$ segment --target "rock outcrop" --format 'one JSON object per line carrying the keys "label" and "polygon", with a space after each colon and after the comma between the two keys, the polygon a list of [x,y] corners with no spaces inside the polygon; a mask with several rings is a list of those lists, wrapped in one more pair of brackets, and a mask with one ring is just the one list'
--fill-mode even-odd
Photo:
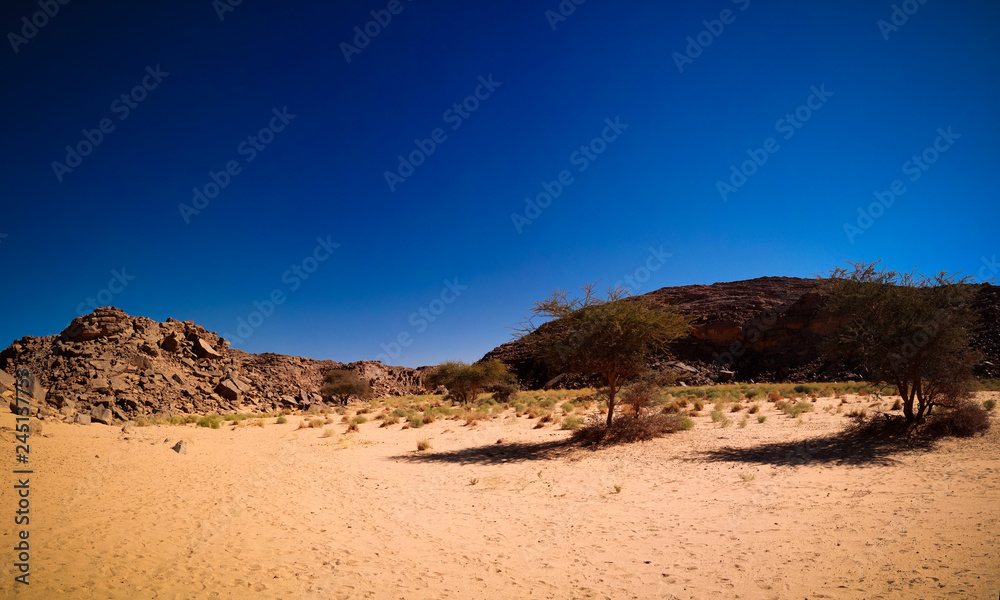
{"label": "rock outcrop", "polygon": [[324,401],[319,392],[326,371],[345,367],[367,380],[379,397],[423,393],[423,370],[391,366],[372,361],[345,363],[272,354],[252,354],[229,348],[228,341],[192,322],[169,319],[164,324],[145,317],[133,317],[115,307],[103,307],[77,318],[58,336],[20,338],[0,354],[0,392],[6,400],[13,397],[13,374],[17,367],[28,367],[35,378],[34,404],[43,416],[56,416],[67,421],[108,423],[153,414],[274,411],[283,408],[304,409]]}
{"label": "rock outcrop", "polygon": [[[860,377],[848,365],[828,362],[820,353],[819,347],[822,337],[836,330],[838,323],[824,308],[818,280],[786,277],[765,277],[744,281],[662,288],[646,295],[674,306],[693,320],[694,328],[690,335],[674,343],[668,355],[650,357],[650,368],[679,370],[685,383],[695,384],[732,379],[743,381],[828,381]],[[1000,288],[984,283],[978,291],[976,305],[981,324],[973,336],[973,345],[984,353],[985,358],[976,373],[983,377],[1000,377]],[[502,345],[486,354],[483,359],[498,359],[510,365],[524,387],[540,388],[559,374],[550,372],[531,355],[525,343],[519,340]],[[577,377],[568,377],[560,384],[570,386],[584,381]]]}

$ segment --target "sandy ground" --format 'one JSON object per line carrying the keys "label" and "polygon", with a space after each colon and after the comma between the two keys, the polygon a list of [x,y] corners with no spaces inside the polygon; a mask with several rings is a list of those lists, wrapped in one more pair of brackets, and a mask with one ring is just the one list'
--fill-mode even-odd
{"label": "sandy ground", "polygon": [[[0,498],[2,565],[0,595],[5,598],[155,599],[248,598],[535,598],[996,599],[1000,593],[1000,496],[999,423],[983,438],[942,440],[932,450],[850,449],[832,438],[848,419],[822,409],[839,403],[830,397],[799,422],[762,403],[767,420],[738,427],[739,413],[725,429],[703,416],[695,429],[651,442],[600,450],[568,450],[559,444],[568,432],[514,416],[470,427],[459,421],[438,421],[418,429],[380,428],[373,420],[348,436],[338,421],[330,438],[320,429],[295,429],[302,417],[289,417],[289,424],[217,429],[157,426],[123,433],[120,427],[46,424],[30,441],[30,586],[15,583],[16,512],[13,415],[0,416],[0,454],[5,475]],[[179,438],[189,441],[186,455],[170,449]],[[415,452],[420,439],[430,439],[431,451]],[[869,400],[855,397],[847,408],[867,406]]]}

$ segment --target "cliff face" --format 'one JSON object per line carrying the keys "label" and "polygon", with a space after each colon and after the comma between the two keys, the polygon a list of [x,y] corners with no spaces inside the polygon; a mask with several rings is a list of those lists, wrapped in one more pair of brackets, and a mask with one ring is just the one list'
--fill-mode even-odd
{"label": "cliff face", "polygon": [[[728,379],[764,381],[801,381],[838,380],[856,376],[843,365],[827,362],[819,353],[819,343],[824,336],[836,330],[838,322],[823,306],[823,300],[818,291],[819,280],[785,277],[766,277],[743,281],[663,288],[646,295],[675,306],[691,318],[694,325],[692,334],[674,343],[669,355],[650,358],[652,368],[679,367],[687,374],[684,379],[688,384]],[[974,345],[985,353],[985,361],[978,368],[979,376],[996,377],[1000,372],[1000,288],[984,284],[979,291],[976,304],[982,323],[974,338]],[[498,359],[508,363],[527,387],[541,386],[558,374],[549,372],[533,358],[523,342],[515,341],[498,347],[487,354],[483,359]]]}
{"label": "cliff face", "polygon": [[44,412],[60,411],[68,420],[78,414],[123,419],[149,414],[272,411],[285,407],[302,409],[323,400],[318,393],[326,370],[345,367],[369,382],[379,397],[421,393],[423,371],[368,361],[347,364],[267,353],[255,355],[229,348],[227,342],[193,322],[169,319],[163,324],[144,317],[133,317],[114,307],[103,307],[74,320],[59,336],[22,338],[0,353],[0,368],[13,375],[16,367],[28,367],[46,393],[36,394]]}

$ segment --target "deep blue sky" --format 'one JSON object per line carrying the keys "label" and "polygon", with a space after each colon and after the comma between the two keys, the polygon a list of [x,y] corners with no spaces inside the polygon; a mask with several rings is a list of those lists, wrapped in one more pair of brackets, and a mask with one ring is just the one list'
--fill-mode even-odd
{"label": "deep blue sky", "polygon": [[[0,266],[5,284],[0,299],[0,348],[23,335],[57,334],[98,295],[134,315],[192,320],[229,337],[275,289],[284,301],[235,347],[346,361],[381,358],[408,367],[479,356],[508,339],[525,309],[554,289],[596,280],[608,285],[646,265],[657,267],[636,293],[673,285],[737,280],[767,275],[814,276],[849,261],[884,259],[888,267],[994,276],[999,215],[1000,4],[986,1],[926,1],[894,30],[880,30],[879,20],[892,22],[892,2],[855,1],[816,3],[750,0],[686,3],[585,1],[553,29],[544,11],[558,11],[559,2],[445,2],[400,0],[401,11],[347,63],[342,49],[389,1],[327,3],[244,0],[220,19],[211,0],[153,3],[69,2],[21,44],[15,37],[40,9],[36,2],[16,0],[2,7],[0,62],[6,143],[1,148]],[[511,218],[565,170],[573,181],[519,233]],[[384,176],[438,128],[441,144],[392,192]],[[232,160],[239,171],[202,211],[185,219],[180,210]],[[114,128],[71,173],[52,167],[104,120]],[[724,200],[717,186],[755,150],[768,146],[767,162]],[[896,179],[906,190],[863,229],[844,231]],[[280,129],[254,158],[239,145],[273,123]],[[460,122],[449,110],[491,78],[499,86],[480,92]],[[578,153],[616,119],[626,127],[611,142],[595,141],[585,162]],[[319,237],[340,245],[323,261],[311,262]],[[938,142],[923,172],[906,163]],[[402,333],[411,341],[396,354],[377,356]],[[315,270],[305,281],[283,273],[302,263]],[[145,81],[153,90],[138,89],[127,115],[120,99]],[[795,129],[780,121],[797,110],[807,118]],[[434,303],[454,280],[465,290]],[[295,117],[286,124],[271,118],[285,108]],[[698,55],[678,69],[676,52]],[[413,312],[442,311],[431,323]],[[108,283],[123,269],[129,284]],[[833,94],[820,102],[811,89]]]}

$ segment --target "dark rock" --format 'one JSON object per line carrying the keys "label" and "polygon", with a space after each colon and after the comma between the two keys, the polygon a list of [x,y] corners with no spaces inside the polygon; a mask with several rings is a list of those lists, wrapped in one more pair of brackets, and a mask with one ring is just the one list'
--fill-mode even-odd
{"label": "dark rock", "polygon": [[186,454],[188,445],[186,441],[180,440],[174,445],[172,449],[179,454]]}
{"label": "dark rock", "polygon": [[221,397],[231,401],[238,402],[242,397],[242,393],[239,388],[232,379],[226,379],[217,385],[214,390]]}
{"label": "dark rock", "polygon": [[160,345],[162,349],[168,352],[175,352],[179,349],[180,345],[180,341],[175,333],[173,333],[165,337],[162,341]]}
{"label": "dark rock", "polygon": [[107,408],[95,406],[91,410],[90,416],[92,421],[110,426],[113,422],[114,417],[111,410]]}

